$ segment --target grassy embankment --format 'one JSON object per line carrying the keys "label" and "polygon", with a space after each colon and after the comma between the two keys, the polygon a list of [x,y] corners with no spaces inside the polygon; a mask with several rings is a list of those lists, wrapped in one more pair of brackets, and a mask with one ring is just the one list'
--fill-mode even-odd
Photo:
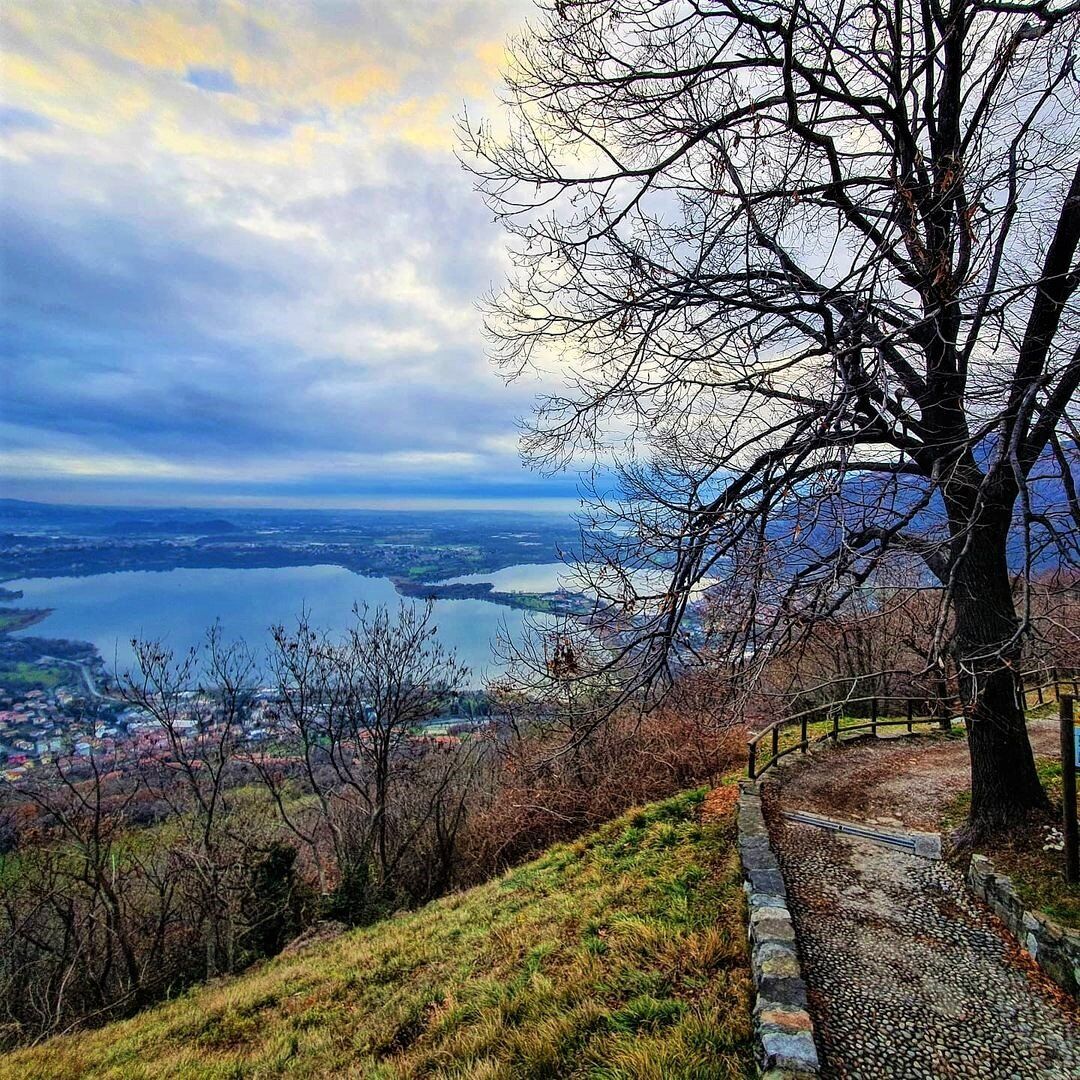
{"label": "grassy embankment", "polygon": [[[837,718],[836,728],[841,739],[855,735],[868,737],[871,733],[867,726],[870,722],[868,717],[842,715]],[[831,719],[810,721],[807,725],[807,741],[810,746],[826,741],[833,733],[834,727]],[[781,728],[778,738],[778,751],[783,751],[799,745],[803,739],[798,721]],[[935,734],[942,730],[937,720],[914,720],[911,729],[912,734]],[[771,742],[767,736],[759,742],[757,764],[759,770],[768,765],[771,759]],[[882,724],[878,733],[884,737],[907,734],[906,725]],[[963,727],[954,721],[952,732],[955,737],[963,737]],[[880,721],[893,721],[899,717],[882,715]]]}
{"label": "grassy embankment", "polygon": [[746,1076],[750,1072],[751,990],[744,939],[744,904],[736,849],[733,798],[715,799],[716,810],[702,819],[703,792],[698,790],[626,815],[576,842],[562,846],[492,882],[290,956],[280,957],[243,976],[206,986],[130,1019],[0,1057],[0,1077],[36,1080],[83,1077],[152,1078],[331,1077],[566,1077],[706,1080]]}
{"label": "grassy embankment", "polygon": [[[1009,876],[1017,894],[1029,910],[1038,911],[1069,927],[1080,927],[1080,885],[1066,883],[1064,878],[1063,853],[1057,850],[1046,850],[1047,828],[1061,828],[1062,768],[1060,760],[1044,757],[1036,757],[1038,773],[1053,806],[1052,813],[1044,820],[1037,820],[1017,828],[990,844],[980,845],[977,850],[990,858],[997,872]],[[950,804],[943,819],[943,827],[947,830],[958,827],[967,817],[971,795],[965,791]]]}
{"label": "grassy embankment", "polygon": [[[981,845],[979,851],[990,858],[998,872],[1009,876],[1017,894],[1030,910],[1039,911],[1069,927],[1080,928],[1080,885],[1065,883],[1062,851],[1046,850],[1048,828],[1061,829],[1062,767],[1059,756],[1036,756],[1037,771],[1052,805],[1051,813],[1016,828],[990,845]],[[1044,703],[1038,704],[1030,692],[1027,698],[1027,720],[1055,720],[1058,714],[1058,703],[1053,689],[1044,687]],[[970,802],[970,793],[964,793],[949,805],[943,819],[943,828],[955,828],[966,819]]]}

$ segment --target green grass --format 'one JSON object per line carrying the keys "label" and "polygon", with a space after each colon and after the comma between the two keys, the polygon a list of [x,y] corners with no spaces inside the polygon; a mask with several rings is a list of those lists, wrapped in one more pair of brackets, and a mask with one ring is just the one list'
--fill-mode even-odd
{"label": "green grass", "polygon": [[[871,736],[870,721],[868,717],[840,716],[836,724],[841,737],[855,735]],[[802,738],[799,722],[793,722],[782,728],[778,736],[778,751],[781,755],[786,750],[800,745]],[[831,720],[814,721],[807,723],[807,741],[810,746],[823,741],[833,733],[833,724]],[[758,744],[757,767],[758,773],[770,763],[772,756],[771,736],[764,736]],[[884,721],[894,721],[900,718],[881,716],[880,734],[885,737],[907,733],[906,725],[891,723],[885,726]],[[912,734],[929,734],[941,731],[938,721],[922,721],[914,720],[912,726]],[[953,735],[963,737],[963,724],[953,723]]]}
{"label": "green grass", "polygon": [[503,1078],[581,1077],[591,1080],[707,1080],[751,1075],[751,995],[733,811],[703,823],[699,816],[704,793],[698,790],[626,815],[576,843],[554,847],[542,857],[492,882],[289,957],[279,958],[246,975],[202,988],[131,1019],[0,1057],[0,1077],[33,1080],[97,1077],[128,1078],[369,1077],[375,1080],[410,1077]]}
{"label": "green grass", "polygon": [[22,691],[34,689],[50,690],[71,681],[71,672],[58,665],[38,665],[26,662],[0,663],[0,687],[5,687],[11,690]]}

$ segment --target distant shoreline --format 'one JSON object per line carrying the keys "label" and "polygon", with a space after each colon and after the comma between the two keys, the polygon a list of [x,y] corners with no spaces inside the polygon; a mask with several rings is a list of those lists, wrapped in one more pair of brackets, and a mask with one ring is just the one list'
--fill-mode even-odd
{"label": "distant shoreline", "polygon": [[[12,608],[2,607],[0,611],[0,636],[24,630],[40,622],[52,614],[55,609],[51,608]],[[4,594],[0,599],[21,598],[22,593],[12,594],[7,590],[3,590]]]}
{"label": "distant shoreline", "polygon": [[443,600],[478,600],[517,609],[552,613],[574,610],[573,599],[570,594],[559,592],[511,592],[496,590],[492,582],[453,583],[445,584],[418,582],[408,578],[390,577],[398,593],[409,598]]}

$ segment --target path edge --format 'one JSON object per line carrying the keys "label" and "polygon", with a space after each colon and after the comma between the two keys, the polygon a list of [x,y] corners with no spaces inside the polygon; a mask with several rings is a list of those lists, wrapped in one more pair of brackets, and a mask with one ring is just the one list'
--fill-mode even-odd
{"label": "path edge", "polygon": [[761,784],[743,779],[738,800],[738,844],[748,902],[748,934],[756,996],[754,1019],[762,1075],[769,1080],[820,1076],[820,1066],[798,952],[795,928],[787,902],[787,894],[779,864],[772,846],[762,808]]}
{"label": "path edge", "polygon": [[1005,924],[1024,950],[1032,957],[1044,973],[1068,993],[1080,1000],[1080,935],[1040,913],[1027,910],[1017,895],[1008,876],[998,873],[993,864],[985,855],[972,854],[965,879],[968,888],[988,905]]}

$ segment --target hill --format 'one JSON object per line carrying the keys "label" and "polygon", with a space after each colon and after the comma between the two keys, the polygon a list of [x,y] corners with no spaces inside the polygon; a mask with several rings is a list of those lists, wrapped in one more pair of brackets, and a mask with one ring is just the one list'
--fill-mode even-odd
{"label": "hill", "polygon": [[736,849],[732,789],[720,789],[704,815],[705,791],[691,792],[624,816],[573,844],[563,845],[494,881],[272,962],[239,977],[207,986],[122,1022],[67,1036],[0,1058],[0,1077],[24,1080],[102,1078],[372,1077],[381,1080],[423,1076],[483,1078],[589,1077],[593,1080],[721,1080],[750,1074],[751,990],[744,939],[744,903]]}

